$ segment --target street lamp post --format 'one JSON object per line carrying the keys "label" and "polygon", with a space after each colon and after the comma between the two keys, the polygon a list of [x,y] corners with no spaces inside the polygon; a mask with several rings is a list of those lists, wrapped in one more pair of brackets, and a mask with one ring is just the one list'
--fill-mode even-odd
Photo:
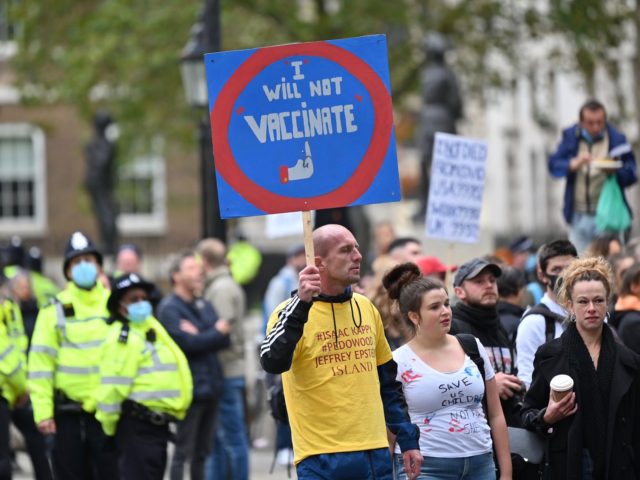
{"label": "street lamp post", "polygon": [[193,26],[191,36],[181,55],[181,72],[187,101],[194,109],[203,112],[199,122],[198,138],[200,149],[201,205],[201,233],[203,238],[214,237],[226,242],[226,225],[220,216],[215,169],[213,158],[210,121],[208,113],[208,100],[204,61],[203,54],[220,50],[219,0],[205,0],[203,12],[200,21]]}

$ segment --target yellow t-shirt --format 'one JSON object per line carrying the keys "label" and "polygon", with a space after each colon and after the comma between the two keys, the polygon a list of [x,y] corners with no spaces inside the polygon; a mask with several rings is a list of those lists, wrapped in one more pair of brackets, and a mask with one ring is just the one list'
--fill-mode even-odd
{"label": "yellow t-shirt", "polygon": [[[314,301],[302,336],[295,349],[291,369],[282,375],[284,391],[292,434],[296,464],[308,456],[326,453],[358,451],[388,447],[382,400],[380,394],[380,385],[376,367],[393,359],[385,336],[380,314],[367,298],[354,293],[351,301],[333,304],[322,301]],[[286,302],[277,307],[270,318],[267,330],[271,330],[278,320],[277,313],[285,306]]]}

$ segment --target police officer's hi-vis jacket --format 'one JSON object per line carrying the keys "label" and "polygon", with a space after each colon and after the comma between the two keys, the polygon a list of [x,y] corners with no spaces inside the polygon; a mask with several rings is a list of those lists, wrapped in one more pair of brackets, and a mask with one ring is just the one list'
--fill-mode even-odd
{"label": "police officer's hi-vis jacket", "polygon": [[71,281],[51,304],[41,309],[38,315],[29,353],[28,384],[31,395],[35,422],[39,423],[54,416],[56,391],[60,392],[70,400],[81,404],[83,409],[88,412],[93,412],[91,397],[99,382],[98,364],[101,345],[107,335],[108,327],[106,321],[109,316],[106,306],[109,291],[98,281],[91,290],[81,289]]}
{"label": "police officer's hi-vis jacket", "polygon": [[159,322],[154,317],[150,316],[141,323],[114,321],[101,350],[100,375],[100,384],[95,396],[96,408],[96,416],[107,435],[114,435],[120,418],[122,401],[128,400],[141,404],[152,411],[170,415],[179,420],[183,419],[192,401],[192,379],[189,365],[183,353]]}
{"label": "police officer's hi-vis jacket", "polygon": [[24,350],[26,346],[26,339],[23,329],[20,336],[21,317],[19,309],[12,300],[0,300],[0,384],[1,396],[5,398],[9,406],[13,406],[16,400],[26,392],[26,360]]}
{"label": "police officer's hi-vis jacket", "polygon": [[[0,306],[4,311],[0,315],[4,315],[4,321],[6,325],[8,334],[12,342],[26,355],[29,342],[25,332],[22,314],[18,303],[10,299],[5,299]],[[26,356],[24,366],[26,372]]]}

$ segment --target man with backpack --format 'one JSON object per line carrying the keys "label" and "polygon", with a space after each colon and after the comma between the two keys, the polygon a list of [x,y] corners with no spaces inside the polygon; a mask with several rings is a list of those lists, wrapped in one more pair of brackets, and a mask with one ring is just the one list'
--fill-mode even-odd
{"label": "man with backpack", "polygon": [[506,421],[509,426],[519,425],[520,421],[518,407],[522,386],[516,375],[513,359],[513,347],[506,331],[500,322],[497,308],[498,296],[497,278],[502,275],[502,269],[496,264],[490,262],[483,258],[474,258],[459,267],[453,280],[454,290],[459,301],[452,309],[453,317],[451,333],[455,334],[464,333],[477,337],[485,348],[489,359],[496,374],[496,382]]}
{"label": "man with backpack", "polygon": [[538,277],[546,287],[546,292],[540,303],[525,311],[521,322],[518,327],[516,341],[518,377],[529,388],[532,380],[533,362],[536,351],[543,344],[560,336],[564,330],[562,323],[566,315],[565,310],[558,304],[554,290],[559,276],[570,263],[578,257],[576,247],[569,240],[556,240],[541,246],[538,252]]}

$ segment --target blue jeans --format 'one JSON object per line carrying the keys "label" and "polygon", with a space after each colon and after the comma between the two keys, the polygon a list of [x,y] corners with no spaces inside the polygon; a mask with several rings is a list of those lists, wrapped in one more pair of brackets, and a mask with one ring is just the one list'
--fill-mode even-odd
{"label": "blue jeans", "polygon": [[213,449],[209,457],[207,469],[207,480],[248,480],[249,474],[249,449],[248,438],[245,421],[244,406],[245,377],[232,377],[224,380],[224,390],[218,406],[218,417],[217,426],[213,436]]}
{"label": "blue jeans", "polygon": [[581,480],[593,480],[594,476],[594,464],[588,449],[584,448],[582,452],[583,453],[582,458],[582,469]]}
{"label": "blue jeans", "polygon": [[[484,454],[469,457],[447,458],[432,457],[424,456],[421,468],[421,472],[417,480],[496,480],[496,471],[492,453],[489,452]],[[394,468],[394,479],[399,480],[405,480],[408,478],[404,470],[402,455],[395,455]]]}
{"label": "blue jeans", "polygon": [[572,220],[569,229],[569,239],[575,246],[579,254],[582,254],[587,248],[593,239],[596,238],[599,233],[596,226],[595,215],[584,213],[574,212]]}
{"label": "blue jeans", "polygon": [[389,449],[384,448],[362,451],[321,454],[308,457],[301,461],[296,467],[296,471],[298,480],[392,480],[392,464]]}

